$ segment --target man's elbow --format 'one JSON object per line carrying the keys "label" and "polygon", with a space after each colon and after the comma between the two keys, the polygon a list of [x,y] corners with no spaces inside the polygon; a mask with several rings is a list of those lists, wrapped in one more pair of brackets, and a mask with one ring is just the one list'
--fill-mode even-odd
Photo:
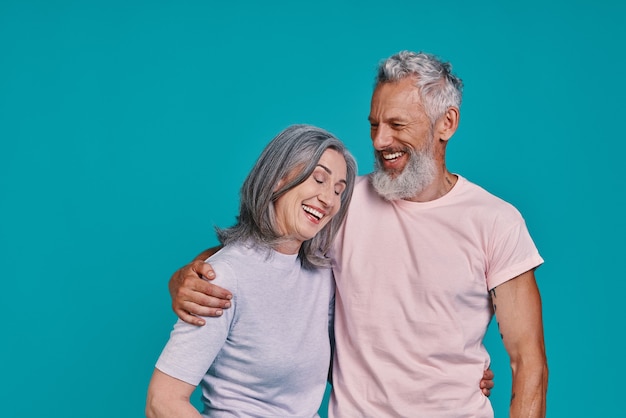
{"label": "man's elbow", "polygon": [[512,368],[519,367],[525,368],[527,367],[536,368],[547,368],[547,361],[544,344],[534,343],[511,350],[512,349],[508,349]]}
{"label": "man's elbow", "polygon": [[514,378],[519,377],[533,386],[539,387],[543,387],[544,391],[547,389],[548,375],[548,369],[547,358],[543,349],[530,354],[511,356],[511,367]]}

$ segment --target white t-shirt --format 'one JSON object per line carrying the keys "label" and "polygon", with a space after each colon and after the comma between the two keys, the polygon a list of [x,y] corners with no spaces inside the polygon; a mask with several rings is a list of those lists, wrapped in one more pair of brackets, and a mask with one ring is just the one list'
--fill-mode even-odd
{"label": "white t-shirt", "polygon": [[334,285],[330,269],[304,270],[296,255],[288,255],[272,252],[270,259],[262,252],[239,245],[228,245],[209,259],[216,274],[215,284],[230,290],[233,294],[232,306],[219,317],[206,317],[206,326],[200,327],[187,324],[179,320],[175,325],[169,340],[156,365],[160,371],[193,385],[201,384],[206,416],[217,417],[231,416],[315,417],[324,395],[330,360],[329,321],[334,295]]}

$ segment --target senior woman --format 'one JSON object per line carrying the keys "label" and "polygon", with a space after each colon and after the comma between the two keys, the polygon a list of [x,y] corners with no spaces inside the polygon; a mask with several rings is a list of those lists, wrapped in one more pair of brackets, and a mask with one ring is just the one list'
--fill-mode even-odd
{"label": "senior woman", "polygon": [[[147,417],[254,416],[315,417],[324,395],[331,354],[330,331],[334,300],[334,283],[326,254],[345,215],[352,193],[356,171],[356,163],[343,144],[327,131],[308,125],[293,125],[284,130],[267,145],[242,186],[240,211],[236,225],[226,230],[218,230],[218,236],[224,248],[210,258],[219,285],[233,292],[232,307],[219,317],[207,317],[205,327],[199,327],[178,321],[157,363],[149,386],[146,410]],[[204,410],[201,416],[188,400],[197,384],[202,385]]]}

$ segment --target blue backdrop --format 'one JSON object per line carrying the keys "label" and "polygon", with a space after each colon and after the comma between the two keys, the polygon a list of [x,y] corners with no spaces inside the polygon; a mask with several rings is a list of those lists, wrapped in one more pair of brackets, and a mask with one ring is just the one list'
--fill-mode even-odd
{"label": "blue backdrop", "polygon": [[[310,123],[329,129],[345,141],[359,160],[361,175],[370,171],[372,160],[367,117],[375,66],[379,60],[402,49],[423,50],[450,60],[466,85],[460,128],[448,147],[449,167],[519,207],[546,262],[537,273],[543,298],[546,341],[550,368],[549,417],[609,417],[623,411],[620,395],[624,370],[620,333],[625,315],[623,258],[626,209],[620,167],[624,160],[624,53],[626,5],[611,1],[462,1],[430,2],[408,1],[220,2],[198,1],[60,1],[1,0],[0,7],[0,311],[5,325],[0,346],[0,414],[4,417],[142,417],[147,383],[174,319],[167,290],[168,276],[202,249],[215,244],[213,225],[229,226],[235,219],[239,186],[265,143],[290,123]],[[493,328],[486,341],[491,352],[497,387],[491,397],[497,416],[507,416],[510,388],[508,358]]]}

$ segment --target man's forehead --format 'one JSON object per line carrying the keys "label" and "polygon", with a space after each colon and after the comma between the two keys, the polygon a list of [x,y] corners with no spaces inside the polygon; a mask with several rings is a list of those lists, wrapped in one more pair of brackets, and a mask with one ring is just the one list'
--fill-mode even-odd
{"label": "man's forehead", "polygon": [[413,109],[406,104],[403,106],[389,106],[382,108],[378,108],[372,107],[370,113],[368,117],[369,120],[374,120],[380,118],[383,120],[390,120],[401,119],[410,117],[412,113],[411,110],[416,109],[417,105],[413,103]]}
{"label": "man's forehead", "polygon": [[371,100],[370,119],[374,117],[383,117],[387,119],[398,117],[404,117],[417,111],[423,110],[422,102],[417,88],[407,85],[406,87],[400,88],[385,89],[385,86],[380,86],[382,90],[374,93]]}
{"label": "man's forehead", "polygon": [[419,93],[419,89],[414,85],[410,79],[405,79],[398,82],[380,84],[375,90],[372,99],[372,105],[385,105],[397,107],[401,107],[410,104],[421,104],[421,97]]}

